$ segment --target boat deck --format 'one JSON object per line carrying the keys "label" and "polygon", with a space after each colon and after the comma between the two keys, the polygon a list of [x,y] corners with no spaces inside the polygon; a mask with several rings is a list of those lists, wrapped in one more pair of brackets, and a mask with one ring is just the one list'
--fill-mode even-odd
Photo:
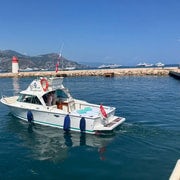
{"label": "boat deck", "polygon": [[18,97],[19,96],[6,97],[4,95],[1,99],[1,101],[5,103],[6,104],[11,104],[15,103]]}

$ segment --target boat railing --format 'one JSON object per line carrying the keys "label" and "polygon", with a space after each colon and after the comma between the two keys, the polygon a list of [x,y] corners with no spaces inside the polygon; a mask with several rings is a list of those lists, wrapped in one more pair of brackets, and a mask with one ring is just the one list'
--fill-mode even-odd
{"label": "boat railing", "polygon": [[57,78],[49,78],[48,81],[49,86],[53,88],[52,89],[62,88],[62,86],[63,78],[59,77],[55,77]]}
{"label": "boat railing", "polygon": [[87,107],[91,107],[89,106],[96,108],[100,107],[99,106],[94,104],[84,102],[83,104],[83,102],[75,101],[74,100],[75,105],[75,109],[82,109]]}
{"label": "boat railing", "polygon": [[[82,109],[87,107],[100,108],[100,105],[99,105],[88,103],[75,102],[75,105],[77,109]],[[116,109],[114,107],[106,108],[106,106],[104,106],[105,110],[109,112],[107,113],[110,113],[114,111]]]}

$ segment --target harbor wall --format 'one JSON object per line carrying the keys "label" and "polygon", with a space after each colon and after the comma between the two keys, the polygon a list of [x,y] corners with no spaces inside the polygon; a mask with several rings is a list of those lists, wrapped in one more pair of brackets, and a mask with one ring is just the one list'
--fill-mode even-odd
{"label": "harbor wall", "polygon": [[83,70],[76,70],[62,71],[58,71],[57,73],[54,71],[41,71],[27,72],[9,73],[0,73],[0,78],[15,77],[31,77],[36,76],[34,77],[47,76],[61,76],[65,77],[82,76],[104,76],[108,77],[117,76],[146,76],[150,75],[157,76],[167,76],[171,70],[172,71],[180,72],[180,68],[179,70],[178,67],[169,67],[167,68],[128,68],[110,69],[101,69]]}

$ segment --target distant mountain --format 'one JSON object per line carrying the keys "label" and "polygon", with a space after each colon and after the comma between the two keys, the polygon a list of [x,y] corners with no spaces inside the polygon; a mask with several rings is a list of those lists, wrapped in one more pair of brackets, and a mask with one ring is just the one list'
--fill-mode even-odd
{"label": "distant mountain", "polygon": [[[19,68],[22,69],[31,68],[42,69],[55,70],[55,67],[58,60],[59,54],[55,53],[52,53],[35,56],[30,56],[24,55],[15,51],[11,50],[0,50],[0,70],[7,71],[11,71],[12,67],[12,57],[15,56],[18,58],[19,62]],[[87,65],[80,64],[74,61],[69,60],[61,56],[59,68],[61,69],[65,69],[70,67],[74,67],[76,69],[86,69],[90,67]]]}

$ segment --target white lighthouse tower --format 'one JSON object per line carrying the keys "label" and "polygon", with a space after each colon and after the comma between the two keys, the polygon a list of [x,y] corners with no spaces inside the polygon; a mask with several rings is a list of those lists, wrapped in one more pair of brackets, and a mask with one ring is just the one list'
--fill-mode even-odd
{"label": "white lighthouse tower", "polygon": [[14,56],[12,58],[12,73],[18,73],[19,69],[18,58]]}

